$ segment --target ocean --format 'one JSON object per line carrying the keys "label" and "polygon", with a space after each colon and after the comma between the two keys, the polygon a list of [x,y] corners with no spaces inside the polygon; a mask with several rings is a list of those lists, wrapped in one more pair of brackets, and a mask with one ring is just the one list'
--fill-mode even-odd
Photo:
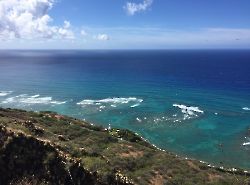
{"label": "ocean", "polygon": [[205,161],[215,165],[250,169],[250,50],[244,50],[121,50],[67,50],[35,51],[1,50],[0,55],[0,107],[17,108],[36,111],[43,110],[49,110],[75,117],[99,125],[130,129],[139,134],[153,144],[160,148],[177,154],[181,156]]}

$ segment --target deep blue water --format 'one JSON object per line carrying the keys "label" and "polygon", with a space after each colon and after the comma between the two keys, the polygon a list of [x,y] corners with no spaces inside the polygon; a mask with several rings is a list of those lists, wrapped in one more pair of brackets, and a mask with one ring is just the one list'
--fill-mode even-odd
{"label": "deep blue water", "polygon": [[20,108],[31,110],[51,110],[79,118],[108,127],[109,123],[112,127],[127,128],[137,132],[157,146],[180,155],[207,161],[213,164],[250,169],[250,145],[247,144],[250,140],[247,136],[247,131],[250,126],[250,50],[184,50],[168,51],[0,51],[0,106]]}

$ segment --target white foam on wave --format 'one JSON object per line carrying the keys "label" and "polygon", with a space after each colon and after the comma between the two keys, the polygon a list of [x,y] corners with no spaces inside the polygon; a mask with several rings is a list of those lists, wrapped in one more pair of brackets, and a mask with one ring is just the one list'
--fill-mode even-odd
{"label": "white foam on wave", "polygon": [[205,112],[201,110],[200,111],[199,107],[195,107],[189,106],[178,104],[173,104],[174,107],[177,107],[181,109],[183,113],[191,115],[194,115],[194,112],[203,113]]}
{"label": "white foam on wave", "polygon": [[181,114],[181,115],[177,113],[169,115],[170,114],[166,114],[155,116],[151,116],[147,118],[147,117],[142,118],[138,117],[136,119],[137,122],[142,122],[142,121],[146,123],[163,124],[167,123],[170,124],[177,124],[181,123],[186,120],[196,118],[200,116],[200,115],[204,113],[205,112],[198,107],[188,106],[180,104],[173,104],[173,106],[179,108],[183,114]]}
{"label": "white foam on wave", "polygon": [[115,97],[113,98],[109,98],[97,100],[86,99],[79,102],[76,104],[79,105],[85,106],[92,105],[97,105],[101,106],[109,104],[112,104],[109,106],[113,107],[117,107],[119,105],[131,103],[131,104],[133,103],[134,104],[129,107],[134,107],[139,106],[141,102],[144,102],[142,101],[144,100],[133,97],[126,98],[122,97],[121,98],[119,97]]}
{"label": "white foam on wave", "polygon": [[188,106],[180,104],[173,104],[173,106],[178,108],[181,109],[182,113],[184,114],[184,118],[183,118],[184,120],[194,118],[192,117],[197,117],[199,113],[200,114],[202,114],[205,112],[201,110],[200,111],[199,107]]}
{"label": "white foam on wave", "polygon": [[102,109],[105,109],[106,106],[101,106],[98,108]]}
{"label": "white foam on wave", "polygon": [[248,111],[250,111],[250,108],[248,107],[244,107],[241,109]]}
{"label": "white foam on wave", "polygon": [[241,145],[246,146],[250,145],[250,142],[246,142]]}
{"label": "white foam on wave", "polygon": [[142,122],[142,120],[141,119],[137,117],[136,119],[138,122]]}
{"label": "white foam on wave", "polygon": [[246,141],[241,145],[245,146],[250,146],[250,137],[245,137]]}
{"label": "white foam on wave", "polygon": [[0,97],[6,96],[12,93],[12,91],[0,91]]}
{"label": "white foam on wave", "polygon": [[26,94],[21,94],[23,95],[20,95],[8,98],[6,100],[2,101],[2,103],[7,104],[11,103],[15,103],[32,104],[55,104],[57,105],[64,104],[67,102],[65,101],[56,101],[51,98],[53,97],[40,97],[40,95],[39,94],[31,96],[30,96]]}
{"label": "white foam on wave", "polygon": [[139,103],[129,106],[132,108],[136,107],[140,105]]}

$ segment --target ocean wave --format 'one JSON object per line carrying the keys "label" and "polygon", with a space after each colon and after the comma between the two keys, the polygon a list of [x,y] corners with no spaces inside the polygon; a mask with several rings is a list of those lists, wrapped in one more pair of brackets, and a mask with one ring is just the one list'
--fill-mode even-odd
{"label": "ocean wave", "polygon": [[20,95],[8,98],[1,102],[4,104],[18,103],[29,104],[54,104],[59,105],[64,104],[67,102],[65,101],[56,101],[51,98],[53,97],[40,97],[40,95],[39,94],[31,96],[30,96],[26,94],[21,94],[23,95]]}
{"label": "ocean wave", "polygon": [[205,112],[201,110],[200,111],[199,107],[195,107],[189,106],[178,104],[173,104],[174,107],[177,107],[181,109],[183,113],[191,115],[194,115],[194,112],[203,113]]}
{"label": "ocean wave", "polygon": [[250,111],[250,108],[248,107],[244,107],[241,109],[248,111]]}
{"label": "ocean wave", "polygon": [[246,146],[250,145],[250,142],[246,142],[241,145]]}
{"label": "ocean wave", "polygon": [[184,115],[183,119],[186,120],[186,119],[190,119],[194,117],[198,117],[198,114],[202,114],[205,112],[201,110],[200,111],[199,107],[188,106],[180,104],[173,104],[173,106],[178,108],[182,110],[181,111]]}
{"label": "ocean wave", "polygon": [[107,106],[109,103],[111,108],[112,107],[114,108],[120,105],[125,104],[133,104],[129,106],[132,107],[132,108],[140,105],[141,102],[143,102],[143,99],[139,99],[135,97],[123,98],[125,97],[116,97],[112,98],[109,98],[97,100],[86,99],[81,101],[76,104],[79,105],[84,106],[95,105],[100,107]]}
{"label": "ocean wave", "polygon": [[250,137],[245,137],[246,140],[245,141],[242,145],[245,146],[250,146]]}
{"label": "ocean wave", "polygon": [[143,121],[141,119],[137,117],[136,119],[139,123]]}
{"label": "ocean wave", "polygon": [[139,103],[129,106],[132,108],[136,107],[140,105]]}
{"label": "ocean wave", "polygon": [[167,115],[163,115],[161,116],[157,116],[141,117],[136,117],[135,120],[140,123],[142,122],[146,124],[146,123],[148,124],[152,124],[152,123],[156,124],[165,123],[163,124],[167,123],[171,123],[182,122],[182,119],[180,118],[176,118],[170,117]]}
{"label": "ocean wave", "polygon": [[0,98],[2,96],[6,96],[12,93],[14,91],[0,91]]}

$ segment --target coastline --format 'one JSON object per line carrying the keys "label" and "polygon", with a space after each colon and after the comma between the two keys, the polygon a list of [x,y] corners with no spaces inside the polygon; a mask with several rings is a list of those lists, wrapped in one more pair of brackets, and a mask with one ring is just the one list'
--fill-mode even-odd
{"label": "coastline", "polygon": [[164,149],[162,149],[158,147],[154,144],[149,142],[149,141],[138,134],[138,133],[131,131],[132,132],[139,136],[140,138],[146,142],[147,142],[152,146],[158,150],[161,151],[174,155],[179,158],[183,160],[194,161],[199,162],[206,165],[210,168],[216,169],[219,170],[226,172],[233,173],[237,173],[241,175],[243,175],[250,176],[250,170],[245,169],[241,168],[231,167],[226,167],[222,165],[214,165],[208,162],[202,160],[194,159],[196,158],[191,158],[187,156],[185,157],[181,155],[179,155],[173,152],[168,151]]}
{"label": "coastline", "polygon": [[[248,94],[249,75],[244,65],[248,63],[249,53],[245,52],[199,51],[182,52],[178,51],[171,52],[167,51],[127,52],[93,52],[84,51],[70,52],[57,52],[51,51],[37,52],[33,51],[21,52],[16,56],[15,52],[5,52],[1,60],[4,64],[0,71],[1,90],[5,96],[0,96],[1,106],[31,110],[50,110],[89,121],[107,127],[109,123],[118,128],[127,128],[140,134],[154,144],[184,157],[190,157],[210,162],[211,164],[222,165],[250,169],[249,146],[241,146],[249,141],[250,135],[244,135],[250,123],[249,111],[250,103]],[[233,59],[239,62],[228,65],[227,61]],[[194,107],[198,106],[199,110],[194,111]],[[199,70],[191,66],[200,66]],[[200,63],[205,58],[208,62]],[[218,74],[222,71],[224,75],[213,75]],[[198,60],[193,60],[194,56]],[[29,62],[34,60],[39,62]],[[235,68],[240,69],[235,72]],[[139,102],[139,106],[134,107]],[[224,71],[225,67],[229,70]]]}
{"label": "coastline", "polygon": [[[241,175],[243,175],[250,176],[250,169],[240,168],[242,167],[237,167],[230,165],[232,166],[227,165],[227,167],[224,165],[217,165],[212,163],[214,162],[208,162],[204,160],[200,160],[196,158],[189,157],[185,155],[178,154],[174,152],[168,151],[167,149],[163,149],[157,146],[156,144],[152,143],[147,139],[143,137],[138,133],[130,130],[129,129],[125,129],[133,133],[139,137],[144,141],[153,147],[160,151],[165,152],[169,154],[173,155],[183,160],[188,160],[195,161],[208,166],[210,168],[216,169],[222,171],[232,173],[237,173]],[[92,125],[93,126],[101,126],[102,128],[102,125],[96,125],[95,123],[91,122],[89,122],[84,119],[83,121],[88,123]],[[124,129],[116,128],[112,128],[115,130],[122,130]],[[111,127],[109,128],[105,128],[104,126],[104,129],[108,131]],[[243,144],[244,146],[244,143]]]}
{"label": "coastline", "polygon": [[[6,134],[13,138],[23,138],[36,142],[42,142],[45,146],[49,145],[62,159],[66,166],[71,166],[77,163],[91,176],[91,179],[97,182],[108,182],[107,179],[112,179],[119,184],[155,184],[154,182],[160,180],[161,184],[165,182],[171,182],[179,184],[183,184],[180,179],[185,179],[193,184],[200,184],[197,182],[206,181],[213,185],[221,181],[230,182],[234,182],[236,178],[241,180],[235,181],[239,184],[250,177],[250,172],[241,169],[218,167],[202,161],[182,157],[156,147],[154,144],[150,144],[146,139],[133,132],[126,130],[112,128],[105,128],[70,117],[58,114],[54,112],[28,112],[23,110],[11,109],[4,109],[0,108],[0,123],[2,135]],[[49,182],[48,174],[43,174]],[[92,174],[95,174],[99,177],[96,179]],[[16,150],[11,150],[10,153],[16,152]],[[31,154],[28,152],[24,158]],[[72,176],[71,172],[68,173]],[[15,154],[17,157],[19,154]]]}

